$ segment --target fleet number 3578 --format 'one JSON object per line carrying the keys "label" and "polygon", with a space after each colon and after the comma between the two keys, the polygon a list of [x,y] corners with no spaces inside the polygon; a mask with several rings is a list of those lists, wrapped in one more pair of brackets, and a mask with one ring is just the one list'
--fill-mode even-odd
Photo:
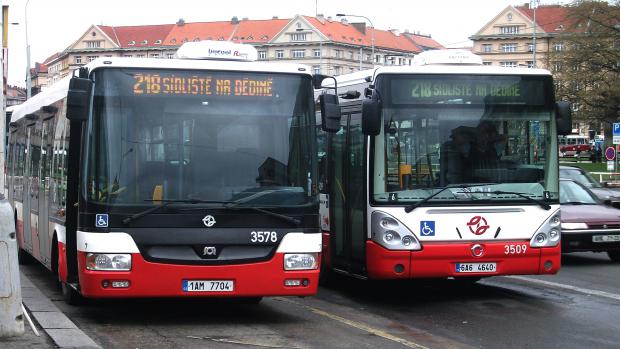
{"label": "fleet number 3578", "polygon": [[268,232],[270,231],[252,231],[250,234],[250,241],[253,242],[257,243],[272,242],[277,242],[278,236],[277,238],[277,233],[274,231]]}

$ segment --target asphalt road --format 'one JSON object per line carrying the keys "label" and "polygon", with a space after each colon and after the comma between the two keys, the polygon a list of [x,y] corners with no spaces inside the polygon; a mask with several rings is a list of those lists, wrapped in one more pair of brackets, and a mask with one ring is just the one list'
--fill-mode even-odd
{"label": "asphalt road", "polygon": [[499,277],[486,279],[474,284],[461,284],[452,280],[442,281],[389,282],[371,283],[348,279],[333,282],[321,287],[318,296],[307,298],[267,298],[257,305],[218,300],[137,300],[89,301],[78,307],[64,304],[52,278],[41,265],[22,266],[22,271],[66,314],[87,334],[105,348],[473,348],[617,348],[620,341],[619,321],[620,307],[620,265],[611,263],[605,254],[582,253],[564,256],[561,272],[556,276]]}

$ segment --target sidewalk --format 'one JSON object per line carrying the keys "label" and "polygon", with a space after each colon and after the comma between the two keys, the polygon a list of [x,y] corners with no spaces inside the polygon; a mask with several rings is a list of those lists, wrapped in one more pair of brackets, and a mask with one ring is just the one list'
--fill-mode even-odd
{"label": "sidewalk", "polygon": [[30,316],[33,321],[40,336],[37,336],[24,316],[24,335],[18,337],[0,338],[0,348],[72,348],[101,348],[81,330],[65,315],[22,273],[20,273],[21,286],[23,302]]}

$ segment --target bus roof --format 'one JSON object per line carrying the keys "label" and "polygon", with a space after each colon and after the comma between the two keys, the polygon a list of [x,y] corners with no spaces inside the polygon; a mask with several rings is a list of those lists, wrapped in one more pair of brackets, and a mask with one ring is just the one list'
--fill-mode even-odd
{"label": "bus roof", "polygon": [[[105,57],[96,59],[84,66],[91,72],[98,69],[107,68],[163,69],[194,70],[231,71],[266,73],[277,73],[311,75],[311,69],[306,65],[290,63],[278,63],[239,61],[180,59],[132,58],[124,57]],[[65,97],[67,93],[71,76],[67,76],[15,108],[11,118],[11,122],[15,122],[26,115],[37,111],[43,106],[51,104]]]}

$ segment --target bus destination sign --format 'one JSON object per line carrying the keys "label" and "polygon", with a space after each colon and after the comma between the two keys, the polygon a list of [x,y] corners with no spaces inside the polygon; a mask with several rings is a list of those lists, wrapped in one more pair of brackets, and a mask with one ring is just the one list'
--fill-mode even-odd
{"label": "bus destination sign", "polygon": [[517,104],[540,105],[544,104],[544,79],[533,79],[525,80],[518,77],[504,77],[466,78],[447,76],[440,76],[431,78],[394,78],[391,83],[392,95],[392,104],[482,104]]}
{"label": "bus destination sign", "polygon": [[216,76],[208,74],[185,74],[183,75],[171,73],[149,73],[142,72],[133,74],[133,94],[146,96],[165,95],[190,95],[213,96],[237,96],[260,97],[271,97],[274,95],[273,88],[273,79],[270,77],[250,77],[238,76],[232,77]]}

